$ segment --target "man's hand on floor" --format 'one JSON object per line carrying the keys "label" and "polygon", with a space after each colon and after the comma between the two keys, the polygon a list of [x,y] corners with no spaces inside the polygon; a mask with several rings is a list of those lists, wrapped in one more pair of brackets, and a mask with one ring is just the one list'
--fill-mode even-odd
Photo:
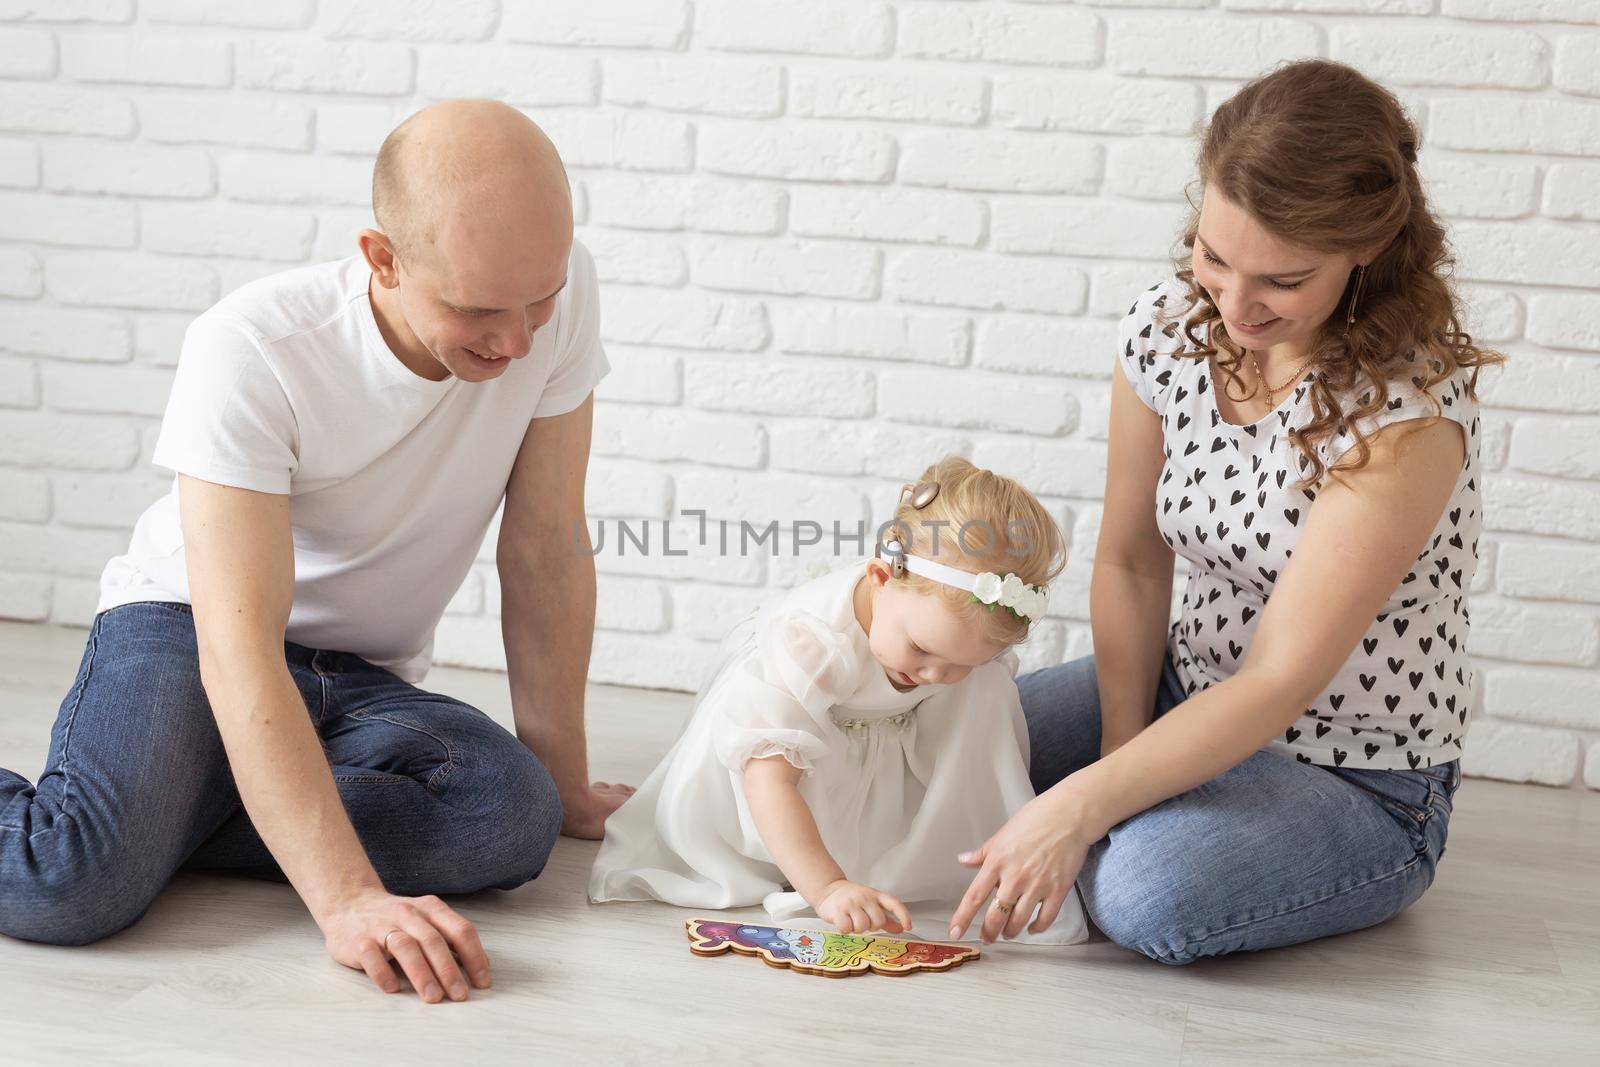
{"label": "man's hand on floor", "polygon": [[491,985],[490,965],[474,925],[435,896],[398,897],[379,888],[339,903],[319,919],[330,955],[342,965],[364,971],[380,989],[394,994],[403,988],[394,970],[397,964],[426,1003],[439,1003],[447,994],[451,1000],[466,1000],[469,980],[474,988],[485,989]]}

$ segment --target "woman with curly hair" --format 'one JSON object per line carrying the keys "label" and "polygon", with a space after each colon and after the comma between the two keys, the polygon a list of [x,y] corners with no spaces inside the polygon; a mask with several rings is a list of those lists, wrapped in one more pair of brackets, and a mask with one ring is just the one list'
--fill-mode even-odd
{"label": "woman with curly hair", "polygon": [[[1447,279],[1451,258],[1416,171],[1418,133],[1392,94],[1352,69],[1329,61],[1302,61],[1255,80],[1216,110],[1201,140],[1197,188],[1175,275],[1140,295],[1121,324],[1113,388],[1107,484],[1090,594],[1095,655],[1018,679],[1032,743],[1031,777],[1039,796],[963,860],[979,870],[951,925],[953,934],[980,920],[985,939],[1049,925],[1075,879],[1090,917],[1112,941],[1166,963],[1290,944],[1370,926],[1400,913],[1428,888],[1441,855],[1475,696],[1466,596],[1475,572],[1481,516],[1477,374],[1503,358],[1472,343]],[[1189,563],[1179,618],[1168,627],[1176,555]]]}

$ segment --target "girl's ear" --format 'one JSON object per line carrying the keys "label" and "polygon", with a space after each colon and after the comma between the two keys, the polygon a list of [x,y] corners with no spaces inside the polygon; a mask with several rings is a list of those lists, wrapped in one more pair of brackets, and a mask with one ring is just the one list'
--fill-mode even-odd
{"label": "girl's ear", "polygon": [[867,574],[871,580],[875,589],[882,588],[892,576],[888,565],[882,559],[874,558],[868,561]]}

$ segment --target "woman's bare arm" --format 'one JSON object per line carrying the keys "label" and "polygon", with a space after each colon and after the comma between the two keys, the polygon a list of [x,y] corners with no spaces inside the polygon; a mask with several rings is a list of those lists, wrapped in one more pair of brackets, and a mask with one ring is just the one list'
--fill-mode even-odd
{"label": "woman's bare arm", "polygon": [[1112,755],[1066,779],[1057,787],[1083,796],[1101,833],[1128,817],[1213,778],[1246,758],[1290,725],[1330,683],[1423,550],[1449,500],[1466,455],[1461,426],[1443,419],[1419,429],[1415,420],[1389,425],[1373,435],[1370,464],[1319,491],[1293,556],[1274,588],[1240,668],[1232,677],[1193,696]]}
{"label": "woman's bare arm", "polygon": [[[1465,438],[1458,424],[1442,420],[1419,428],[1412,419],[1374,433],[1369,465],[1320,490],[1293,557],[1276,584],[1242,665],[1232,677],[1196,694],[1105,757],[1071,775],[1021,809],[1005,826],[963,861],[980,868],[950,923],[952,936],[958,937],[997,888],[1014,899],[1040,902],[1032,930],[1044,930],[1057,916],[1090,847],[1119,822],[1207,781],[1245,759],[1286,728],[1330,682],[1420,554],[1449,500],[1465,459]],[[988,909],[981,931],[986,940],[1017,932],[1027,916]]]}
{"label": "woman's bare arm", "polygon": [[1093,569],[1090,606],[1101,711],[1102,754],[1116,750],[1149,724],[1164,659],[1174,571],[1174,554],[1162,538],[1155,522],[1156,485],[1164,462],[1162,430],[1159,417],[1138,399],[1118,364],[1114,369],[1111,423],[1105,498]]}

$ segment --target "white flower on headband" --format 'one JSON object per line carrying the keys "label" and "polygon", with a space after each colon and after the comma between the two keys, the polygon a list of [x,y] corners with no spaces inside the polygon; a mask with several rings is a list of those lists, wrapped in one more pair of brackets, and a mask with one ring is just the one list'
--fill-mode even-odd
{"label": "white flower on headband", "polygon": [[911,554],[896,540],[885,540],[880,545],[879,556],[888,555],[904,570],[896,573],[910,572],[972,593],[974,602],[982,603],[991,611],[997,606],[1004,607],[1018,617],[1030,622],[1036,622],[1043,618],[1048,604],[1047,594],[1043,587],[1030,586],[1014,573],[1008,573],[1004,578],[993,572],[972,573],[954,568],[930,559]]}
{"label": "white flower on headband", "polygon": [[992,572],[982,572],[976,576],[973,585],[974,600],[989,606],[991,611],[996,605],[1009,609],[1014,615],[1030,622],[1036,622],[1043,618],[1048,604],[1048,596],[1043,588],[1029,586],[1013,573],[1008,574],[1003,578]]}

